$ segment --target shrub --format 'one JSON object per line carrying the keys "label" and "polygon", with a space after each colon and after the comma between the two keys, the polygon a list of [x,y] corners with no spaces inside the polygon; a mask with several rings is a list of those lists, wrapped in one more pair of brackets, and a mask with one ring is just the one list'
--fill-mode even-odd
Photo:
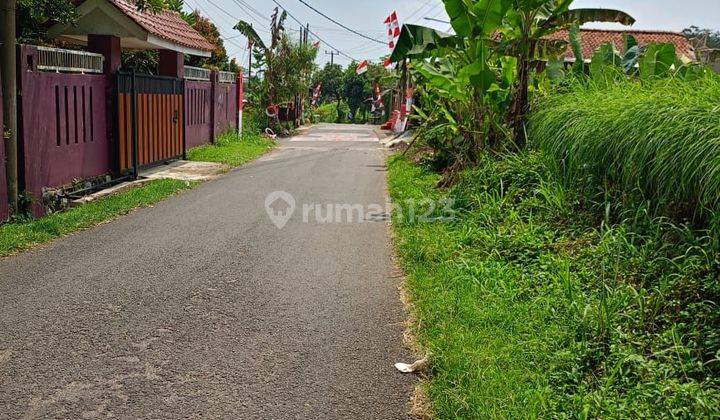
{"label": "shrub", "polygon": [[577,85],[567,93],[551,95],[538,102],[530,122],[530,139],[558,162],[556,167],[567,181],[582,179],[591,181],[596,185],[609,184],[625,193],[638,192],[653,205],[655,211],[701,214],[707,209],[717,209],[720,201],[720,77],[709,76],[700,80],[686,81],[675,79],[658,80],[649,84],[634,82],[623,82],[607,87]]}

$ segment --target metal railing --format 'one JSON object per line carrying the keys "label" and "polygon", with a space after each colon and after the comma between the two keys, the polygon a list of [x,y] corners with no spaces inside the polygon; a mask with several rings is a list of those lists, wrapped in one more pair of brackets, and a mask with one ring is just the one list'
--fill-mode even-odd
{"label": "metal railing", "polygon": [[236,74],[233,72],[221,71],[219,72],[218,81],[221,83],[235,83],[237,78]]}
{"label": "metal railing", "polygon": [[209,81],[211,72],[207,69],[196,67],[188,66],[184,66],[184,75],[185,79]]}
{"label": "metal railing", "polygon": [[38,56],[37,69],[45,71],[68,72],[93,73],[103,73],[104,55],[81,51],[37,46]]}

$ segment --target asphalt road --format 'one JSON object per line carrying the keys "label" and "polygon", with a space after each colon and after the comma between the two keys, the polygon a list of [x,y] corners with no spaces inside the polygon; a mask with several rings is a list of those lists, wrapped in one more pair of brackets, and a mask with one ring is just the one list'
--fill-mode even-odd
{"label": "asphalt road", "polygon": [[[371,130],[358,126],[320,126],[297,138],[283,142],[280,149],[255,162],[183,194],[104,225],[68,237],[26,253],[0,260],[0,418],[34,417],[167,417],[292,418],[405,418],[415,378],[396,373],[392,363],[411,359],[402,344],[403,312],[391,259],[388,230],[382,214],[371,207],[361,221],[347,222],[347,211],[341,215],[342,222],[319,223],[311,212],[303,210],[303,204],[318,204],[326,217],[328,204],[386,204],[384,157]],[[284,228],[279,230],[266,213],[265,198],[273,191],[286,191],[296,199],[296,210]],[[281,202],[273,202],[273,213],[290,210]]]}

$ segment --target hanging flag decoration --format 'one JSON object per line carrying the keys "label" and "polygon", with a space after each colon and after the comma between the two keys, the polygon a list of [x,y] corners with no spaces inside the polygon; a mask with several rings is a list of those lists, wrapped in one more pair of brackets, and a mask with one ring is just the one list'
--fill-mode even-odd
{"label": "hanging flag decoration", "polygon": [[318,40],[314,42],[313,42],[312,46],[317,49],[318,48],[319,48],[321,44],[319,40]]}
{"label": "hanging flag decoration", "polygon": [[321,81],[314,90],[311,105],[315,109],[318,105],[318,101],[321,93],[322,83]]}
{"label": "hanging flag decoration", "polygon": [[397,15],[396,11],[393,11],[391,15],[387,17],[384,22],[386,25],[388,37],[388,43],[390,50],[394,49],[395,45],[395,38],[399,37],[401,32]]}
{"label": "hanging flag decoration", "polygon": [[414,89],[411,85],[407,88],[406,95],[406,110],[407,114],[411,114],[412,112],[413,103]]}
{"label": "hanging flag decoration", "polygon": [[358,66],[356,69],[356,74],[359,75],[363,74],[364,73],[368,70],[368,62],[367,60],[363,60]]}
{"label": "hanging flag decoration", "polygon": [[371,111],[374,112],[378,110],[383,110],[384,108],[384,104],[382,99],[382,95],[380,86],[377,82],[374,85],[374,95],[375,97],[373,102]]}
{"label": "hanging flag decoration", "polygon": [[390,57],[388,57],[384,62],[384,66],[387,70],[391,70],[393,68],[393,64],[390,59]]}

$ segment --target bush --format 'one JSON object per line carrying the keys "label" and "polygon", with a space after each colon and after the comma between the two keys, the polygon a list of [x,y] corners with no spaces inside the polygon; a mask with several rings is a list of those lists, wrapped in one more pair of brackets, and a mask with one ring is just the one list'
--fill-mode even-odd
{"label": "bush", "polygon": [[540,101],[530,119],[530,140],[554,158],[555,166],[563,175],[566,181],[585,179],[597,185],[609,184],[625,193],[638,193],[653,204],[654,209],[667,213],[697,214],[709,209],[717,209],[720,199],[720,79],[714,75],[697,81],[669,79],[643,84],[636,82],[623,82],[607,87],[586,86],[578,85],[568,93],[552,95]]}
{"label": "bush", "polygon": [[321,105],[314,111],[316,122],[323,123],[342,123],[347,122],[347,118],[349,111],[347,103],[341,101],[340,108],[341,119],[338,122],[337,102],[329,102]]}

